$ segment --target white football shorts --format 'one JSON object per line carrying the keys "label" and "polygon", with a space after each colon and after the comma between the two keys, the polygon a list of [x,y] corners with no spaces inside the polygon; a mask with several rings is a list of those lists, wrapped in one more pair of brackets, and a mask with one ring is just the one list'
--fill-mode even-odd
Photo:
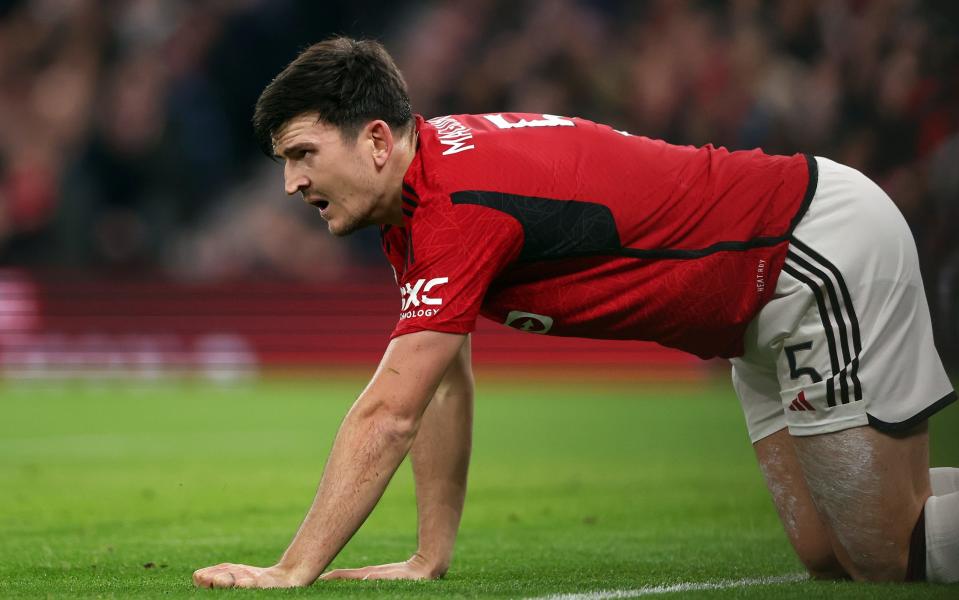
{"label": "white football shorts", "polygon": [[791,435],[802,436],[832,432],[868,424],[884,432],[904,431],[916,425],[957,398],[934,345],[930,315],[920,275],[915,243],[903,216],[883,190],[857,170],[817,156],[818,184],[809,208],[793,232],[785,263],[772,298],[747,327],[744,356],[732,359],[732,379],[744,411],[751,440],[755,442],[787,426]]}

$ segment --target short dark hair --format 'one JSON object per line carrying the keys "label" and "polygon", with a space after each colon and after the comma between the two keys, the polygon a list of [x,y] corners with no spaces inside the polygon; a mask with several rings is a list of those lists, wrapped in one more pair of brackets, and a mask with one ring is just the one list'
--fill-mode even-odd
{"label": "short dark hair", "polygon": [[253,118],[254,135],[262,150],[269,156],[273,157],[273,138],[284,125],[292,119],[303,114],[317,112],[320,120],[338,127],[345,140],[355,136],[360,127],[370,120],[381,119],[394,128],[403,128],[412,121],[412,113],[405,81],[390,55],[380,43],[372,40],[358,40],[338,36],[317,43],[307,48],[267,85],[257,101]]}

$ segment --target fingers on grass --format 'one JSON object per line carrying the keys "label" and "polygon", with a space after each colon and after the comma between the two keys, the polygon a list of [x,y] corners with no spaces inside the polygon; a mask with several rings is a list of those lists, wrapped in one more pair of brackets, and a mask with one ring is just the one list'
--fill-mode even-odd
{"label": "fingers on grass", "polygon": [[226,570],[215,573],[212,577],[212,587],[217,588],[229,588],[234,587],[236,580],[232,572]]}
{"label": "fingers on grass", "polygon": [[194,572],[193,577],[193,582],[196,587],[209,588],[213,586],[212,580],[216,567],[209,567],[201,569]]}
{"label": "fingers on grass", "polygon": [[234,579],[234,583],[233,587],[238,588],[254,588],[258,587],[258,582],[257,578],[250,574],[238,574]]}
{"label": "fingers on grass", "polygon": [[350,579],[364,579],[368,568],[357,568],[355,569],[337,569],[321,575],[320,579],[325,580]]}
{"label": "fingers on grass", "polygon": [[390,565],[381,567],[349,570],[349,573],[336,578],[343,578],[367,580],[417,580],[428,578],[423,574],[407,567]]}

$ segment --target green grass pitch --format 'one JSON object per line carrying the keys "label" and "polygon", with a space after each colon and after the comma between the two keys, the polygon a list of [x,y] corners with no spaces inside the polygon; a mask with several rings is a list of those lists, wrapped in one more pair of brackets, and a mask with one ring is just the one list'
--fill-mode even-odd
{"label": "green grass pitch", "polygon": [[[453,598],[458,597],[521,598],[788,575],[802,571],[782,531],[756,465],[735,398],[727,381],[677,386],[636,382],[551,383],[535,380],[478,381],[474,453],[467,504],[453,567],[445,580],[434,582],[320,582],[305,590],[242,591],[194,590],[189,576],[194,569],[223,561],[268,565],[279,557],[308,507],[338,423],[364,382],[357,378],[316,376],[310,379],[270,379],[225,385],[188,381],[141,383],[0,384],[0,597],[268,596]],[[374,514],[332,566],[354,566],[405,559],[415,549],[415,511],[410,468],[404,463]],[[956,598],[959,586],[850,584],[801,581],[665,595],[689,597],[807,598],[811,597]],[[932,420],[933,465],[959,465],[959,407],[954,405]]]}

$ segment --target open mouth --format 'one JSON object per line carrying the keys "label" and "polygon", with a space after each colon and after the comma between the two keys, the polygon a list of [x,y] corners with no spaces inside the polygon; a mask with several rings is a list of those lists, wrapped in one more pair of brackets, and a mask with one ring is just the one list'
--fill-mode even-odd
{"label": "open mouth", "polygon": [[329,206],[329,201],[325,199],[321,198],[314,198],[312,199],[308,199],[308,203],[318,209],[322,214]]}

